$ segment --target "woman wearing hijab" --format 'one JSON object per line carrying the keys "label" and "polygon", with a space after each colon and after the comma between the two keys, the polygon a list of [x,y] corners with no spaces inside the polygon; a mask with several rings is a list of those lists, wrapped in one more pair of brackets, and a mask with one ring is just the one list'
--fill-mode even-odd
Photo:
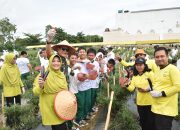
{"label": "woman wearing hijab", "polygon": [[46,79],[44,79],[38,75],[34,82],[33,86],[33,91],[35,95],[39,95],[40,96],[39,100],[40,104],[40,110],[42,118],[42,121],[43,125],[51,125],[52,129],[53,130],[67,130],[67,126],[66,125],[65,120],[64,120],[57,116],[54,110],[54,99],[57,93],[62,90],[67,90],[67,84],[65,75],[60,71],[61,63],[60,57],[57,55],[52,55],[49,60],[49,66],[47,71],[49,72],[49,73]]}
{"label": "woman wearing hijab", "polygon": [[149,92],[152,90],[152,85],[154,81],[153,79],[153,75],[154,75],[152,71],[148,67],[146,63],[145,59],[140,57],[135,60],[134,70],[133,72],[134,76],[133,76],[131,81],[130,83],[126,82],[125,83],[122,87],[126,87],[129,91],[137,90],[137,95],[136,100],[137,108],[139,115],[140,119],[140,123],[142,130],[154,130],[154,121],[151,110],[152,100],[152,98]]}
{"label": "woman wearing hijab", "polygon": [[[23,84],[20,77],[21,77],[20,72],[16,64],[16,57],[13,53],[9,53],[5,56],[5,60],[3,65],[0,71],[0,84],[4,85],[3,86],[3,93],[6,100],[6,103],[8,107],[15,103],[17,104],[21,104],[21,96],[22,92],[21,91],[22,89],[24,93],[24,89]],[[14,103],[14,99],[15,97],[15,101]]]}

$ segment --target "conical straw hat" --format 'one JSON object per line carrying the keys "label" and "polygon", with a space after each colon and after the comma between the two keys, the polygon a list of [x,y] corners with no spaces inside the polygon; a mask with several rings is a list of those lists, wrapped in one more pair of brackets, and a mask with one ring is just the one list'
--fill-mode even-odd
{"label": "conical straw hat", "polygon": [[75,116],[77,112],[77,103],[76,98],[74,94],[66,90],[63,90],[59,92],[55,97],[54,104],[54,108],[55,112],[59,118],[60,117],[61,119],[68,120],[72,120]]}
{"label": "conical straw hat", "polygon": [[74,52],[76,51],[74,47],[71,46],[71,44],[68,44],[70,43],[65,40],[63,40],[63,41],[53,46],[52,45],[53,50],[58,51],[59,48],[63,47],[67,47],[69,49],[68,54],[69,56],[76,53]]}

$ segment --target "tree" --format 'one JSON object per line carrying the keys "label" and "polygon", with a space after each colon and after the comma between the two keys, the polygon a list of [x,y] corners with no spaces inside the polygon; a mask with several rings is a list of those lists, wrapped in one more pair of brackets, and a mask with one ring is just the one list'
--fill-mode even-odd
{"label": "tree", "polygon": [[103,41],[103,37],[96,35],[87,35],[86,38],[88,42],[102,42]]}
{"label": "tree", "polygon": [[85,38],[85,34],[82,32],[78,32],[76,38],[77,36],[77,41],[80,42],[87,42],[87,40]]}
{"label": "tree", "polygon": [[6,17],[0,20],[0,44],[4,44],[2,45],[8,44],[12,44],[14,40],[14,35],[17,29],[16,30],[16,25],[11,23],[10,22],[8,18]]}
{"label": "tree", "polygon": [[[102,42],[103,40],[104,39],[100,36],[96,35],[88,35],[86,36],[83,32],[79,32],[75,35],[67,34],[69,33],[65,32],[64,31],[61,27],[57,27],[59,28],[56,28],[56,33],[58,34],[56,34],[54,39],[53,41],[54,43],[58,43],[64,40],[66,40],[71,43],[79,43],[86,42],[84,43],[89,42]],[[45,31],[46,35],[47,34],[48,30],[52,28],[52,26],[51,25],[47,25]]]}
{"label": "tree", "polygon": [[64,40],[69,40],[67,39],[68,35],[66,32],[65,33],[63,29],[59,27],[60,28],[56,28],[56,33],[58,34],[55,35],[54,42],[57,43],[58,43]]}
{"label": "tree", "polygon": [[27,44],[32,45],[36,45],[41,43],[42,38],[40,37],[43,35],[39,34],[36,34],[24,33],[24,37],[25,36],[27,37],[23,40],[25,40]]}
{"label": "tree", "polygon": [[[64,31],[61,27],[56,27],[56,34],[53,40],[54,43],[58,43],[64,40],[68,40],[69,35],[65,32]],[[47,36],[47,31],[53,27],[51,25],[47,25],[45,31],[45,32]]]}
{"label": "tree", "polygon": [[41,36],[43,35],[39,34],[36,34],[24,33],[25,38],[16,38],[15,43],[17,51],[18,50],[24,49],[26,45],[27,46],[34,45],[38,45],[42,44],[42,40],[41,42],[42,39]]}
{"label": "tree", "polygon": [[72,35],[68,34],[67,37],[68,42],[73,43],[77,43],[77,39],[75,35]]}

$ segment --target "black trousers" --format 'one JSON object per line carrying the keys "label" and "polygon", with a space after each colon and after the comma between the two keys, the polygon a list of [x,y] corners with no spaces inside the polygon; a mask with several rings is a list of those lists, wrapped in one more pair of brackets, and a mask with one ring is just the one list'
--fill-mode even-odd
{"label": "black trousers", "polygon": [[66,122],[62,123],[64,124],[54,125],[51,126],[52,130],[68,130],[68,128]]}
{"label": "black trousers", "polygon": [[[6,101],[7,108],[8,107],[12,107],[10,106],[14,104],[14,100],[15,98],[15,103],[21,105],[21,95],[16,95],[18,96],[9,97],[5,97]],[[10,117],[8,114],[6,120],[6,125],[10,127],[13,127],[12,123],[13,125],[12,121],[14,120],[10,119],[13,117]]]}
{"label": "black trousers", "polygon": [[137,107],[140,119],[140,125],[142,129],[143,130],[155,130],[155,126],[154,122],[153,113],[151,111],[151,106],[150,105],[146,106],[141,106],[137,105]]}
{"label": "black trousers", "polygon": [[9,107],[14,104],[14,98],[16,103],[17,104],[21,105],[21,95],[17,95],[17,96],[10,97],[6,97],[6,103],[8,107]]}
{"label": "black trousers", "polygon": [[171,130],[173,118],[175,117],[169,116],[161,115],[153,113],[154,114],[155,126],[156,129],[154,130]]}

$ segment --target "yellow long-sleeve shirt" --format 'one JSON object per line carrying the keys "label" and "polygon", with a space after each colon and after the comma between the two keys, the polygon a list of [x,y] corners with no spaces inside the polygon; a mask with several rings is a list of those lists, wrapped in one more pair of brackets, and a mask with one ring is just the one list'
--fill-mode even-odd
{"label": "yellow long-sleeve shirt", "polygon": [[[147,60],[146,63],[148,65],[148,69],[149,68],[154,72],[158,71],[159,69],[160,68],[156,65],[155,60]],[[123,60],[122,59],[120,63],[124,66],[132,66],[136,63],[134,62],[129,62],[129,63]]]}
{"label": "yellow long-sleeve shirt", "polygon": [[56,94],[53,93],[51,94],[44,93],[44,89],[42,89],[39,87],[38,80],[38,76],[37,76],[34,82],[33,87],[34,85],[33,89],[33,93],[36,95],[41,96],[38,98],[40,98],[39,100],[40,110],[42,117],[42,123],[45,125],[54,125],[61,124],[65,121],[64,120],[59,118],[56,114],[54,110],[54,99],[56,95]]}
{"label": "yellow long-sleeve shirt", "polygon": [[22,94],[21,90],[21,86],[22,88],[24,86],[22,81],[20,78],[19,83],[19,84],[15,86],[13,86],[9,83],[7,78],[5,78],[1,79],[2,77],[3,74],[4,76],[4,72],[0,70],[0,85],[4,86],[3,87],[4,98],[5,97],[11,97],[16,96]]}
{"label": "yellow long-sleeve shirt", "polygon": [[[154,75],[152,71],[150,72],[146,72],[142,75],[133,76],[132,80],[130,84],[127,88],[130,92],[131,91],[135,90],[135,88],[140,88],[147,89],[149,85],[149,83],[147,79],[148,77],[152,82],[152,83],[154,82],[153,75]],[[139,92],[137,89],[137,96],[136,101],[137,105],[143,106],[147,105],[151,105],[152,103],[152,97],[149,92]]]}
{"label": "yellow long-sleeve shirt", "polygon": [[152,88],[156,91],[160,91],[158,92],[164,91],[166,95],[166,97],[153,98],[152,111],[152,112],[163,115],[172,116],[176,116],[178,113],[178,92],[180,92],[180,73],[178,69],[173,65],[169,64],[169,65],[162,69],[156,72],[154,76],[155,82],[154,88]]}

